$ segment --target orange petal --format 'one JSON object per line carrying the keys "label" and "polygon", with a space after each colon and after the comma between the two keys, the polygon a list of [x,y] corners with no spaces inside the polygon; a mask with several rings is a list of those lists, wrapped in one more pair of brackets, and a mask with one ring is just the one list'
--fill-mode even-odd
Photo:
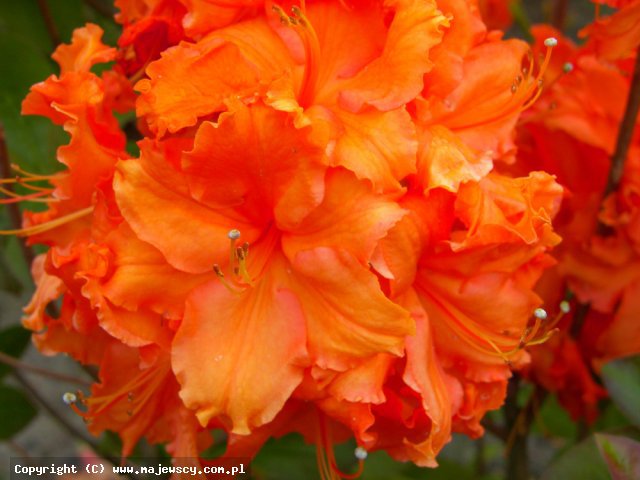
{"label": "orange petal", "polygon": [[449,239],[454,219],[454,208],[455,196],[451,193],[440,188],[431,190],[425,195],[415,192],[405,195],[400,202],[400,206],[409,212],[379,242],[371,262],[378,273],[391,281],[390,286],[391,291],[394,295],[405,290],[412,285],[414,280],[419,258],[426,247]]}
{"label": "orange petal", "polygon": [[522,76],[521,64],[530,46],[518,39],[498,42],[485,42],[472,49],[465,58],[463,68],[463,79],[455,90],[441,103],[439,99],[429,97],[425,112],[425,118],[432,124],[441,124],[455,133],[469,146],[479,152],[491,151],[499,155],[513,148],[512,133],[522,107],[529,98],[519,94],[515,95],[511,89],[518,76]]}
{"label": "orange petal", "polygon": [[211,32],[231,24],[240,22],[245,17],[255,16],[259,6],[264,5],[264,0],[245,0],[239,1],[217,0],[180,0],[188,10],[182,22],[186,34],[192,38],[198,38]]}
{"label": "orange petal", "polygon": [[117,230],[112,232],[105,242],[113,253],[109,277],[100,286],[101,293],[115,306],[132,311],[145,309],[160,315],[165,319],[182,319],[186,297],[191,290],[215,276],[213,273],[201,275],[188,274],[177,270],[170,266],[160,252],[150,245],[139,240],[124,222]]}
{"label": "orange petal", "polygon": [[283,234],[283,248],[288,258],[294,259],[298,252],[319,247],[335,247],[349,252],[364,264],[369,260],[377,243],[387,232],[405,213],[391,198],[373,194],[366,183],[356,180],[353,175],[343,170],[333,170],[327,176],[325,197],[321,205],[314,210],[298,225],[289,232]]}
{"label": "orange petal", "polygon": [[560,238],[551,229],[551,220],[559,210],[562,194],[562,187],[555,182],[554,178],[544,172],[532,172],[527,178],[510,178],[492,173],[477,183],[468,183],[461,186],[456,203],[456,214],[468,228],[465,239],[459,242],[455,240],[453,244],[457,249],[480,245],[521,240],[529,245],[540,241],[549,246],[559,243]]}
{"label": "orange petal", "polygon": [[370,108],[355,114],[336,108],[332,113],[335,117],[334,122],[336,130],[336,144],[330,160],[332,165],[342,166],[355,173],[358,178],[370,180],[377,192],[399,190],[401,180],[416,169],[417,142],[414,124],[404,108],[383,112]]}
{"label": "orange petal", "polygon": [[379,354],[342,373],[338,374],[326,389],[330,395],[339,401],[344,401],[356,403],[369,403],[378,404],[385,401],[385,396],[383,390],[383,385],[389,369],[394,357],[387,354]]}
{"label": "orange petal", "polygon": [[[407,311],[387,299],[381,291],[375,276],[345,251],[326,248],[317,248],[313,250],[298,253],[293,262],[296,280],[290,287],[300,300],[307,320],[309,351],[315,363],[322,368],[343,371],[358,364],[362,359],[375,354],[385,352],[402,356],[402,344],[405,336],[413,332],[414,324]],[[350,285],[346,291],[344,285]]]}
{"label": "orange petal", "polygon": [[58,46],[52,57],[60,66],[61,74],[68,72],[89,72],[92,66],[99,63],[105,63],[115,60],[116,52],[115,48],[108,47],[102,43],[101,39],[104,31],[97,25],[89,23],[85,27],[74,30],[72,38],[71,44]]}
{"label": "orange petal", "polygon": [[324,187],[324,168],[321,162],[323,154],[321,150],[307,142],[307,131],[295,129],[290,114],[279,112],[260,104],[247,107],[238,102],[230,113],[221,115],[218,124],[204,122],[198,130],[192,151],[183,156],[183,169],[187,175],[190,191],[195,198],[212,207],[236,207],[257,226],[272,221],[274,213],[287,222],[296,223],[322,200]]}
{"label": "orange petal", "polygon": [[435,457],[444,446],[451,439],[451,426],[452,404],[451,396],[445,379],[446,375],[442,369],[437,356],[433,336],[428,318],[414,291],[410,290],[396,300],[402,305],[409,309],[416,324],[416,334],[408,337],[406,342],[407,358],[406,366],[403,376],[404,382],[422,397],[422,403],[424,410],[432,422],[431,433],[426,440],[415,446],[415,451],[409,455],[412,461],[422,466],[436,466]]}
{"label": "orange petal", "polygon": [[434,1],[411,0],[387,0],[384,6],[395,12],[389,28],[384,49],[380,57],[371,62],[349,81],[340,94],[340,105],[352,112],[359,112],[365,103],[383,111],[392,110],[402,106],[414,99],[423,88],[423,77],[432,65],[429,59],[429,50],[441,41],[444,29],[450,23],[438,10]]}
{"label": "orange petal", "polygon": [[522,358],[521,352],[514,353],[536,307],[542,302],[532,289],[544,269],[550,267],[549,257],[539,254],[539,249],[515,245],[472,249],[464,251],[426,255],[422,258],[415,285],[433,328],[437,350],[441,355],[469,362],[468,371],[473,370],[472,363],[482,372],[482,365],[492,365],[506,368],[505,362],[507,358],[495,349],[513,353],[512,361],[516,362]]}
{"label": "orange petal", "polygon": [[[117,201],[123,215],[139,238],[157,248],[175,268],[192,273],[204,273],[211,270],[214,264],[228,257],[229,245],[227,234],[231,229],[240,229],[247,241],[255,240],[257,232],[242,220],[227,217],[218,212],[174,191],[154,179],[146,172],[138,161],[132,160],[119,163],[114,180],[114,187]],[[166,178],[166,182],[171,182],[171,178]],[[176,171],[173,176],[179,177]]]}
{"label": "orange petal", "polygon": [[592,48],[597,54],[601,58],[608,61],[614,61],[630,57],[640,44],[640,3],[636,2],[631,2],[619,11],[610,16],[603,19],[598,19],[592,24],[580,31],[580,36],[590,38],[586,48]]}
{"label": "orange petal", "polygon": [[163,136],[167,130],[172,133],[186,127],[195,125],[199,117],[226,110],[225,101],[231,98],[252,97],[259,93],[260,85],[269,83],[275,75],[280,76],[287,67],[287,62],[280,59],[286,52],[283,43],[264,21],[253,20],[215,33],[194,44],[184,42],[165,52],[162,57],[147,68],[148,79],[141,80],[135,87],[141,93],[137,105],[138,116],[145,116],[152,130]]}
{"label": "orange petal", "polygon": [[493,163],[490,157],[476,154],[457,136],[443,126],[436,125],[424,131],[420,143],[418,158],[418,175],[420,183],[427,189],[440,187],[453,192],[457,191],[461,183],[472,181],[477,182],[492,170]]}
{"label": "orange petal", "polygon": [[167,399],[177,394],[176,381],[171,372],[167,353],[163,355],[153,364],[144,368],[140,367],[140,357],[138,349],[132,349],[114,341],[105,351],[100,367],[100,382],[92,387],[91,396],[86,399],[89,430],[95,434],[108,430],[117,432],[123,441],[122,452],[123,457],[130,455],[138,441],[162,415]]}
{"label": "orange petal", "polygon": [[302,379],[304,365],[308,363],[306,348],[306,333],[303,313],[296,298],[288,288],[289,278],[286,261],[281,257],[275,257],[266,268],[266,272],[255,287],[238,294],[231,293],[217,281],[204,285],[193,292],[188,299],[184,319],[176,335],[173,347],[173,367],[182,386],[181,397],[187,406],[196,411],[201,424],[205,425],[212,419],[218,417],[229,422],[232,433],[244,434],[272,420],[283,407],[284,403]]}
{"label": "orange petal", "polygon": [[44,316],[45,310],[48,304],[58,298],[66,289],[60,278],[54,275],[48,274],[45,269],[46,255],[41,253],[34,260],[31,266],[31,274],[36,285],[36,289],[28,305],[23,310],[25,316],[22,320],[23,327],[33,331],[40,331],[45,327],[44,320]]}

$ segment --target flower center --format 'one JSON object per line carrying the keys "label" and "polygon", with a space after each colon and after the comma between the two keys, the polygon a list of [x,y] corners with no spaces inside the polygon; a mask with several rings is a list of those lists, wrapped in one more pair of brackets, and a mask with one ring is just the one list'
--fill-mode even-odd
{"label": "flower center", "polygon": [[249,274],[247,267],[247,262],[249,254],[249,243],[245,242],[238,247],[237,242],[241,238],[241,233],[238,229],[233,229],[228,232],[228,237],[230,241],[229,256],[229,267],[232,273],[229,276],[229,282],[218,263],[213,265],[213,270],[222,284],[233,293],[241,293],[248,286],[252,287],[256,284]]}

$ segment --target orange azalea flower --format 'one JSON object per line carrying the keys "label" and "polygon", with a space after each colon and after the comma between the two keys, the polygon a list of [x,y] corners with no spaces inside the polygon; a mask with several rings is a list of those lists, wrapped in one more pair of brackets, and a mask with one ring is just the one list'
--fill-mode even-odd
{"label": "orange azalea flower", "polygon": [[[68,170],[52,175],[38,175],[18,170],[17,183],[36,193],[24,196],[25,200],[45,202],[49,208],[43,213],[27,213],[24,228],[13,233],[30,236],[29,241],[33,243],[57,244],[63,246],[76,240],[88,226],[96,185],[108,180],[118,159],[129,157],[124,150],[125,138],[113,114],[113,110],[121,111],[127,105],[127,97],[132,93],[125,80],[112,72],[105,73],[101,79],[89,71],[95,63],[113,60],[116,51],[101,44],[102,29],[92,24],[74,33],[72,44],[59,47],[53,55],[61,67],[61,77],[51,76],[44,82],[35,85],[23,104],[23,113],[47,116],[54,122],[63,126],[71,137],[70,143],[58,149],[58,159]],[[40,181],[49,181],[54,188],[37,186]],[[93,162],[86,162],[87,155],[92,158]]]}
{"label": "orange azalea flower", "polygon": [[[355,436],[361,461],[367,450],[384,449],[396,458],[431,467],[454,430],[480,436],[482,415],[502,404],[509,373],[529,361],[523,347],[547,340],[553,325],[533,313],[541,302],[532,287],[551,262],[548,252],[560,240],[550,227],[563,193],[552,177],[539,171],[515,177],[494,171],[494,161],[514,158],[513,128],[521,112],[536,100],[554,42],[550,42],[542,64],[527,59],[527,44],[487,32],[476,8],[464,0],[311,1],[305,4],[194,0],[120,0],[120,21],[126,26],[117,55],[126,73],[138,79],[137,115],[143,135],[139,158],[129,159],[112,111],[132,107],[126,78],[114,71],[99,78],[88,71],[93,63],[115,59],[116,53],[99,43],[99,31],[89,26],[56,53],[64,73],[34,88],[24,105],[27,111],[46,114],[72,132],[72,142],[58,153],[69,170],[52,179],[61,205],[46,212],[52,223],[30,214],[22,233],[52,248],[32,266],[39,286],[24,320],[45,352],[67,351],[81,361],[101,365],[100,384],[74,407],[96,433],[110,427],[122,436],[126,456],[141,436],[169,443],[170,454],[197,457],[208,428],[223,428],[229,433],[227,453],[253,454],[268,437],[298,430],[318,445],[318,460],[323,478],[346,477],[335,464],[332,443]],[[61,317],[49,318],[44,306],[63,295]]]}
{"label": "orange azalea flower", "polygon": [[[564,240],[555,253],[559,265],[545,276],[539,288],[548,305],[558,305],[568,287],[580,302],[589,304],[590,311],[579,328],[572,326],[572,316],[559,324],[564,338],[532,349],[533,361],[530,372],[532,378],[553,391],[562,390],[569,383],[581,392],[578,403],[563,393],[559,398],[575,417],[582,416],[594,421],[597,413],[597,402],[604,394],[593,380],[591,372],[604,362],[640,351],[636,322],[630,319],[639,313],[636,300],[640,261],[637,252],[638,205],[636,200],[640,175],[639,151],[635,141],[630,148],[621,187],[602,204],[602,196],[629,88],[629,77],[618,68],[595,57],[589,46],[578,49],[571,42],[561,39],[562,49],[558,49],[557,68],[552,69],[551,86],[542,96],[537,104],[524,116],[520,127],[519,160],[521,169],[540,168],[555,174],[567,190],[567,196],[555,225]],[[598,220],[609,226],[611,234],[603,236],[598,232]],[[538,38],[548,35],[549,29],[538,28],[535,32]],[[554,358],[559,356],[567,362],[562,368]],[[559,67],[563,64],[571,66],[563,74]],[[583,175],[586,168],[591,175]]]}
{"label": "orange azalea flower", "polygon": [[[366,264],[377,242],[404,213],[389,197],[373,195],[364,184],[342,169],[332,169],[325,174],[321,151],[306,139],[308,132],[294,128],[292,115],[258,104],[247,107],[237,103],[232,111],[221,116],[217,124],[204,122],[198,130],[192,149],[182,155],[182,167],[161,164],[162,176],[136,162],[121,163],[114,187],[122,214],[140,238],[158,248],[175,268],[192,273],[216,271],[218,278],[191,292],[173,347],[173,366],[183,387],[181,395],[188,407],[196,409],[202,424],[219,415],[228,418],[231,430],[238,433],[247,433],[272,419],[302,378],[303,369],[311,364],[342,371],[380,350],[400,354],[403,338],[413,330],[408,314],[385,298]],[[149,142],[142,144],[143,152],[159,148],[161,144]],[[268,343],[276,331],[279,341],[278,345]],[[205,320],[213,315],[219,319],[214,324]],[[343,290],[344,284],[352,285],[350,293]]]}
{"label": "orange azalea flower", "polygon": [[[402,0],[346,8],[338,2],[311,2],[304,11],[295,8],[291,14],[276,5],[264,15],[213,32],[196,43],[184,43],[168,52],[146,70],[149,78],[141,81],[135,86],[141,93],[137,104],[138,115],[146,118],[151,129],[160,137],[195,125],[198,120],[226,110],[228,99],[240,97],[246,102],[259,97],[278,110],[297,112],[296,126],[311,125],[315,141],[328,147],[325,163],[334,166],[343,166],[362,178],[370,179],[377,190],[399,189],[399,181],[414,168],[415,143],[413,126],[405,106],[423,87],[423,75],[432,67],[428,55],[430,49],[439,42],[448,20],[438,12],[434,1],[423,2]],[[341,47],[347,43],[358,48],[346,50]],[[383,22],[392,14],[394,19],[388,25]],[[373,137],[366,133],[375,130],[378,134]]]}
{"label": "orange azalea flower", "polygon": [[479,0],[478,4],[483,20],[489,29],[493,29],[506,30],[512,25],[513,19],[510,9],[510,4],[513,0]]}
{"label": "orange azalea flower", "polygon": [[620,1],[608,1],[607,4],[621,10],[605,18],[598,17],[593,24],[588,26],[580,32],[580,36],[588,38],[587,48],[592,49],[598,57],[608,61],[615,61],[632,56],[640,44],[640,1],[634,0],[624,0]]}

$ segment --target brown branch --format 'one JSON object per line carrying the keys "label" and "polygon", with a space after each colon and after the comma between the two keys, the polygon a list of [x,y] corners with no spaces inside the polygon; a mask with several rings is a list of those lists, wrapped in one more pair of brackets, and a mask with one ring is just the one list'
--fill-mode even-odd
{"label": "brown branch", "polygon": [[121,459],[107,453],[101,448],[99,444],[85,434],[62,416],[57,411],[24,376],[19,370],[13,370],[13,375],[18,382],[32,399],[37,403],[53,418],[59,423],[59,425],[73,437],[87,444],[96,454],[115,465],[120,464]]}
{"label": "brown branch", "polygon": [[563,31],[566,23],[568,8],[568,0],[556,0],[553,9],[552,18],[551,22],[554,27],[561,32]]}
{"label": "brown branch", "polygon": [[60,36],[57,28],[53,19],[47,0],[38,0],[38,6],[47,30],[50,39],[54,48],[58,46],[61,42]]}
{"label": "brown branch", "polygon": [[58,373],[32,365],[26,363],[2,352],[0,352],[0,363],[8,365],[14,368],[44,376],[54,379],[86,387],[91,386],[91,382],[74,377]]}
{"label": "brown branch", "polygon": [[[10,178],[12,175],[12,171],[10,165],[8,150],[3,125],[0,123],[0,178]],[[13,230],[21,228],[22,223],[20,210],[17,203],[6,204]],[[26,244],[25,238],[18,238],[18,240],[23,257],[29,267],[32,263],[35,255],[32,248]],[[11,184],[6,184],[5,188],[13,192],[13,188]]]}
{"label": "brown branch", "polygon": [[529,398],[526,405],[522,408],[518,407],[517,400],[520,384],[520,378],[519,374],[514,374],[508,385],[507,396],[504,407],[504,412],[507,428],[509,432],[505,449],[507,457],[505,479],[510,480],[528,480],[530,476],[529,470],[528,437],[532,423],[540,406],[549,393],[538,385]]}
{"label": "brown branch", "polygon": [[108,5],[103,3],[98,0],[84,0],[84,3],[88,5],[101,15],[114,21],[114,16],[116,12],[115,9],[110,8]]}
{"label": "brown branch", "polygon": [[[640,48],[637,52],[631,83],[624,114],[619,130],[615,150],[611,159],[611,164],[607,181],[603,195],[603,202],[611,194],[618,190],[623,176],[625,163],[634,132],[637,117],[640,110]],[[590,304],[580,304],[577,309],[571,326],[570,333],[572,337],[577,339],[580,335],[582,329],[590,308]],[[596,230],[598,235],[605,236],[610,235],[613,230],[599,219]]]}
{"label": "brown branch", "polygon": [[624,115],[620,126],[615,150],[611,159],[611,165],[607,182],[604,192],[604,200],[610,194],[614,192],[618,189],[623,175],[625,162],[630,145],[632,140],[637,117],[640,109],[640,50],[638,50],[635,62],[634,69]]}

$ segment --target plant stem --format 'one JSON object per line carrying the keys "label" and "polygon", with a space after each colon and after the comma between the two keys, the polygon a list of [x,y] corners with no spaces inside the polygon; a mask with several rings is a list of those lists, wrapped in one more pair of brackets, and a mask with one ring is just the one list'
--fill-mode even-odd
{"label": "plant stem", "polygon": [[527,447],[527,439],[529,428],[528,421],[523,422],[523,411],[517,406],[517,399],[520,382],[520,378],[516,373],[509,383],[507,389],[507,396],[504,408],[505,420],[510,433],[507,449],[506,480],[528,480],[529,476],[529,461]]}
{"label": "plant stem", "polygon": [[528,480],[530,476],[530,464],[528,454],[528,437],[532,424],[537,412],[548,394],[546,390],[538,385],[528,399],[526,405],[520,408],[517,403],[520,384],[520,378],[517,372],[508,384],[507,397],[504,408],[506,424],[509,433],[506,443],[507,462],[505,480]]}
{"label": "plant stem", "polygon": [[69,376],[31,365],[4,353],[5,352],[0,352],[0,363],[8,365],[14,368],[44,376],[54,379],[86,387],[91,386],[91,382],[80,379],[75,377]]}
{"label": "plant stem", "polygon": [[53,418],[59,423],[59,425],[73,437],[87,444],[96,454],[115,465],[120,463],[121,459],[106,452],[92,439],[86,435],[63,417],[58,412],[25,377],[19,370],[14,370],[12,373],[15,378],[33,400],[37,403]]}
{"label": "plant stem", "polygon": [[604,198],[618,189],[623,175],[625,162],[630,144],[633,137],[634,129],[640,106],[640,48],[636,57],[630,89],[627,100],[624,116],[620,126],[615,150],[611,160],[611,165],[607,182],[604,193]]}
{"label": "plant stem", "polygon": [[564,30],[565,25],[567,16],[568,6],[568,0],[556,0],[554,5],[551,22],[554,27],[561,32]]}
{"label": "plant stem", "polygon": [[46,28],[52,44],[54,48],[58,46],[61,42],[60,36],[57,28],[53,19],[47,0],[38,0],[38,6],[45,24]]}
{"label": "plant stem", "polygon": [[110,7],[110,5],[102,2],[99,0],[84,0],[84,2],[92,8],[98,13],[104,17],[109,19],[113,21],[116,10]]}

